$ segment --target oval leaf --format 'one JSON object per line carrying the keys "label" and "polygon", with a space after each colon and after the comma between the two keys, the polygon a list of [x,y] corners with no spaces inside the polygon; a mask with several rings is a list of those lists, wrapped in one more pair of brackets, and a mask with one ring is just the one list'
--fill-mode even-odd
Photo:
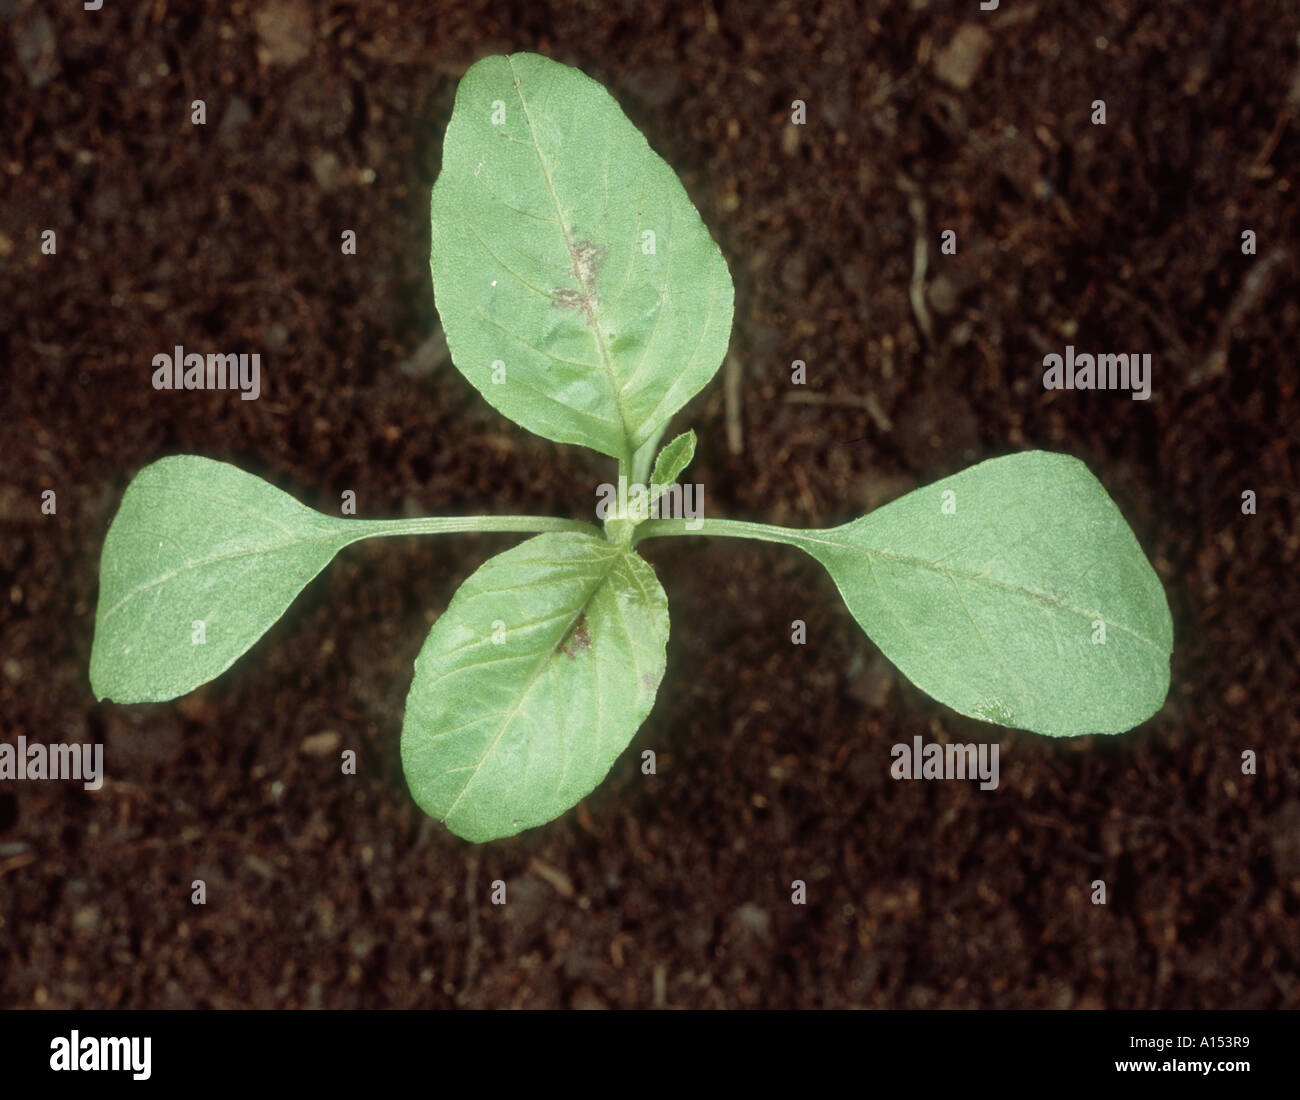
{"label": "oval leaf", "polygon": [[1163,588],[1129,527],[1103,487],[1079,460],[1058,454],[1030,452],[984,462],[906,496],[850,524],[828,531],[801,531],[798,541],[829,570],[854,617],[890,660],[922,690],[961,713],[987,721],[1056,736],[1124,732],[1159,710],[1168,690],[1173,627]]}
{"label": "oval leaf", "polygon": [[598,537],[567,533],[542,534],[490,559],[465,581],[432,629],[417,659],[403,726],[401,752],[406,777],[416,803],[462,838],[477,842],[508,836],[554,819],[591,791],[603,779],[651,709],[665,666],[668,619],[666,598],[650,566],[639,556]]}
{"label": "oval leaf", "polygon": [[341,547],[366,535],[364,526],[316,513],[268,483],[229,464],[189,455],[164,458],[141,470],[128,487],[105,538],[100,567],[100,587],[90,665],[91,684],[97,698],[130,703],[176,698],[220,674],[255,643]]}
{"label": "oval leaf", "polygon": [[693,459],[696,446],[696,435],[692,429],[676,437],[661,450],[655,461],[651,476],[650,501],[654,501],[673,484]]}
{"label": "oval leaf", "polygon": [[436,303],[455,365],[498,411],[525,427],[555,441],[584,444],[611,456],[627,458],[712,378],[728,346],[734,289],[725,262],[674,172],[652,150],[605,89],[579,71],[533,54],[489,57],[473,65],[461,80],[446,134],[441,172],[432,193],[431,263]]}

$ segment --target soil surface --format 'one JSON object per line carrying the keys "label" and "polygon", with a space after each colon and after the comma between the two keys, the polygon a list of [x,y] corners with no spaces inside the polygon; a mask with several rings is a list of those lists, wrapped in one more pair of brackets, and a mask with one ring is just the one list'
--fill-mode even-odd
{"label": "soil surface", "polygon": [[[97,793],[63,782],[0,782],[0,1005],[49,1007],[452,1006],[1300,1007],[1300,536],[1296,166],[1300,160],[1300,8],[1261,0],[1122,0],[868,3],[216,2],[65,4],[0,0],[0,362],[7,378],[0,445],[0,737],[104,744],[108,780]],[[819,565],[793,550],[732,540],[665,539],[644,544],[673,610],[667,675],[652,714],[599,789],[553,825],[481,847],[464,844],[414,806],[400,771],[399,732],[415,654],[459,583],[512,536],[390,540],[348,548],[232,671],[177,702],[140,706],[96,704],[87,677],[102,538],[132,475],[161,455],[192,452],[235,463],[329,513],[350,488],[364,517],[488,512],[588,516],[608,461],[518,430],[486,404],[448,361],[430,287],[428,204],[458,78],[478,56],[527,49],[580,67],[607,86],[686,185],[732,268],[737,304],[729,365],[673,422],[701,436],[691,479],[706,485],[709,515],[830,526],[983,458],[1040,447],[1083,458],[1123,510],[1168,591],[1176,640],[1168,704],[1140,729],[1113,738],[1049,739],[963,719],[906,683],[855,624]],[[151,357],[174,347],[262,353],[262,397],[154,391]],[[890,746],[915,737],[1000,744],[1001,787],[892,781]],[[1044,391],[1042,358],[1064,348],[1153,354],[1152,395]],[[340,775],[339,752],[357,752],[358,775]],[[807,645],[789,644],[793,619],[807,622]],[[657,751],[657,775],[640,774],[643,749]],[[807,386],[790,385],[792,361],[807,364]]]}

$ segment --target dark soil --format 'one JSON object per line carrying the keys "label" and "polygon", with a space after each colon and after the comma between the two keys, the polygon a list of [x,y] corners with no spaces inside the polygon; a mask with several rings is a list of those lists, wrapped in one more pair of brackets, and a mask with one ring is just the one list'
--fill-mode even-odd
{"label": "dark soil", "polygon": [[[109,780],[98,793],[57,781],[0,784],[0,1005],[61,1007],[486,1006],[1300,1007],[1300,586],[1295,179],[1300,156],[1300,9],[1280,2],[1010,1],[983,15],[974,1],[591,3],[108,2],[102,8],[0,0],[0,361],[8,378],[0,446],[0,734],[104,744]],[[674,421],[702,438],[695,467],[711,515],[828,526],[983,458],[1039,446],[1083,458],[1121,506],[1165,584],[1176,623],[1172,690],[1161,714],[1126,736],[1058,741],[968,721],[921,695],[878,656],[817,564],[791,550],[728,540],[647,542],[675,619],[667,675],[654,711],[605,783],[573,813],[514,839],[473,848],[418,812],[401,777],[398,736],[414,655],[460,581],[511,537],[392,540],[348,549],[234,669],[192,696],[148,707],[96,704],[87,678],[100,546],[126,484],[141,466],[186,451],[234,462],[328,512],[352,488],[363,516],[483,512],[588,516],[606,461],[519,431],[489,407],[446,359],[430,288],[428,202],[458,76],[482,54],[538,50],[602,80],[686,184],[736,279],[734,435],[722,375]],[[889,746],[914,736],[1001,744],[1002,787],[891,781]],[[152,390],[151,357],[174,346],[263,354],[262,398]],[[1153,353],[1153,395],[1043,391],[1042,356],[1065,347]],[[909,297],[917,235],[928,243],[926,337]],[[340,775],[339,747],[358,752],[359,775]],[[808,645],[789,645],[791,620],[808,622]],[[790,386],[791,361],[807,362],[808,386]],[[658,752],[658,775],[640,774],[642,749]],[[790,126],[792,100],[807,102],[807,125]],[[57,515],[40,514],[42,490],[57,491]],[[1242,255],[1241,230],[1255,230],[1259,254]],[[1089,903],[1094,879],[1108,884],[1108,905]],[[958,254],[939,254],[946,228],[957,230]],[[508,905],[489,903],[495,879],[508,883]],[[791,905],[792,880],[807,882],[807,905]]]}

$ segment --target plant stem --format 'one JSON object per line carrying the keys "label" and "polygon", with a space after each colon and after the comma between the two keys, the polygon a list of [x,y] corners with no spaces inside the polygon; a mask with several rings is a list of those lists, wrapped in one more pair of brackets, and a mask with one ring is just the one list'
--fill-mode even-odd
{"label": "plant stem", "polygon": [[357,538],[436,534],[475,533],[537,533],[559,531],[571,531],[600,535],[600,531],[592,524],[583,521],[551,517],[525,516],[470,516],[466,517],[425,517],[410,519],[346,521],[359,527]]}
{"label": "plant stem", "polygon": [[668,423],[664,422],[657,430],[642,446],[637,449],[633,457],[629,484],[645,484],[649,477],[656,451],[668,427]]}
{"label": "plant stem", "polygon": [[650,537],[691,535],[749,538],[761,541],[796,546],[800,546],[809,541],[805,532],[753,522],[719,519],[689,520],[680,518],[647,520],[637,527],[633,544]]}

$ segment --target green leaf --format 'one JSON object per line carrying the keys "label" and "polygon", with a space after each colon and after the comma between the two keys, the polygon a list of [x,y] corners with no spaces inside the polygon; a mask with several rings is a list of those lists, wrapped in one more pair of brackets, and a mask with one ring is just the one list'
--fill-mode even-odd
{"label": "green leaf", "polygon": [[280,617],[295,597],[343,546],[370,533],[369,526],[316,513],[263,480],[224,463],[189,455],[161,459],[140,471],[128,487],[106,536],[101,560],[99,595],[89,677],[96,697],[126,703],[165,700],[180,696],[222,673]]}
{"label": "green leaf", "polygon": [[906,496],[856,521],[828,531],[800,531],[797,542],[826,565],[856,620],[891,661],[921,689],[964,715],[1055,736],[1124,732],[1159,710],[1168,690],[1173,625],[1162,586],[1112,499],[1081,462],[1059,454],[1031,452],[987,461]]}
{"label": "green leaf", "polygon": [[651,503],[676,482],[680,475],[693,459],[696,446],[696,436],[693,430],[689,430],[675,438],[660,451],[653,468],[649,501]]}
{"label": "green leaf", "polygon": [[479,842],[512,835],[556,818],[598,785],[651,709],[665,665],[668,618],[666,598],[650,566],[639,556],[598,537],[567,533],[542,534],[490,559],[465,581],[432,629],[417,660],[403,727],[401,753],[407,780],[416,803],[462,838]]}
{"label": "green leaf", "polygon": [[455,365],[495,408],[526,428],[553,440],[586,445],[614,457],[630,459],[634,451],[711,379],[726,352],[732,319],[733,287],[725,262],[674,172],[655,154],[606,90],[579,71],[533,54],[486,57],[468,69],[459,86],[432,201],[431,265],[436,302]]}

